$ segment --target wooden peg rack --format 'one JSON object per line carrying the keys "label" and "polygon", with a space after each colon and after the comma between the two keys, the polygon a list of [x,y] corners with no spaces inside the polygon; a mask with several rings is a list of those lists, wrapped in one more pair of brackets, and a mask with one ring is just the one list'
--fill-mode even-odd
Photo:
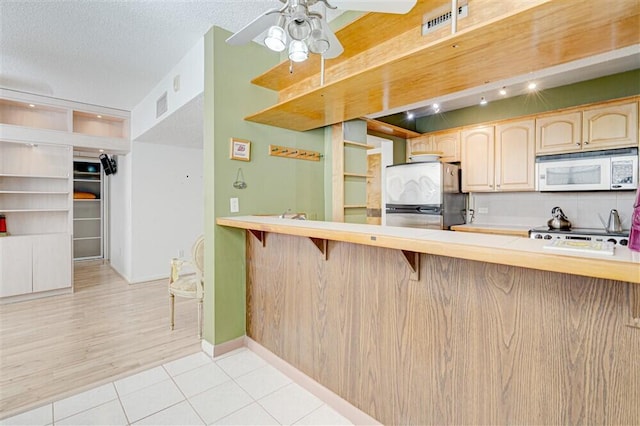
{"label": "wooden peg rack", "polygon": [[269,155],[289,158],[306,160],[311,161],[320,161],[322,154],[316,151],[304,150],[296,148],[274,145],[269,145]]}

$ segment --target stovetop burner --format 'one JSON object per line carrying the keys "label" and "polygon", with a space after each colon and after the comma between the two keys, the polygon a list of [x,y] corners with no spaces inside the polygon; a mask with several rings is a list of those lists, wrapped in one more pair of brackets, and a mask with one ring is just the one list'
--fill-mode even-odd
{"label": "stovetop burner", "polygon": [[530,238],[537,239],[543,239],[547,240],[556,239],[591,241],[608,241],[625,246],[628,244],[629,231],[625,231],[618,233],[606,231],[604,228],[582,228],[560,229],[550,229],[546,226],[531,229],[529,232]]}

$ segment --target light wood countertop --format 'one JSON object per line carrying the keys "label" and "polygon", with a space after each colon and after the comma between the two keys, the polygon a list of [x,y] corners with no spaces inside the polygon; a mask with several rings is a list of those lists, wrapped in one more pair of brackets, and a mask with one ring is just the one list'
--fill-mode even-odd
{"label": "light wood countertop", "polygon": [[[631,251],[627,247],[617,246],[613,256],[552,251],[543,248],[547,241],[513,236],[397,227],[333,222],[294,220],[260,216],[217,217],[216,223],[219,225],[269,233],[277,233],[396,249],[527,268],[636,283],[640,284],[640,253]],[[268,248],[268,237],[264,242]]]}
{"label": "light wood countertop", "polygon": [[508,235],[522,237],[529,237],[529,231],[533,226],[529,227],[525,226],[509,225],[476,224],[465,224],[463,225],[455,225],[451,227],[451,230],[461,232],[480,233],[502,235]]}

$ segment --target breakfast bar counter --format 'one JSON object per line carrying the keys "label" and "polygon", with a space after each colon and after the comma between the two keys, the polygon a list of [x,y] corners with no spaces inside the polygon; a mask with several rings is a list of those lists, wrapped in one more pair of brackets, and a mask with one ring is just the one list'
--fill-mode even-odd
{"label": "breakfast bar counter", "polygon": [[245,290],[246,336],[383,424],[457,425],[466,424],[637,424],[640,414],[640,269],[638,254],[619,246],[613,255],[562,254],[544,247],[545,241],[511,236],[247,216],[217,218],[225,232],[243,233],[245,245],[234,248],[233,256],[242,256]]}
{"label": "breakfast bar counter", "polygon": [[292,220],[269,216],[218,217],[217,224],[232,227],[241,228],[257,232],[286,234],[333,241],[339,241],[457,258],[557,272],[636,283],[640,284],[640,253],[631,251],[627,247],[617,246],[613,255],[583,253],[559,252],[544,247],[547,241],[530,239],[519,236],[461,232],[333,222]]}

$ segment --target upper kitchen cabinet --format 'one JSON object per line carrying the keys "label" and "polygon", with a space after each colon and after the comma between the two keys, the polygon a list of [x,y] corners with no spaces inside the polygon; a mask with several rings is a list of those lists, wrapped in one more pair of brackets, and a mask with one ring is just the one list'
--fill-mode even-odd
{"label": "upper kitchen cabinet", "polygon": [[618,148],[638,146],[638,106],[637,102],[629,102],[631,103],[618,104],[588,109],[583,112],[582,124],[583,144],[583,150],[589,150]]}
{"label": "upper kitchen cabinet", "polygon": [[460,130],[446,131],[424,134],[418,137],[407,139],[407,161],[410,156],[426,152],[437,152],[441,154],[440,162],[460,162]]}
{"label": "upper kitchen cabinet", "polygon": [[638,142],[638,102],[628,102],[612,103],[547,115],[536,118],[536,154],[550,154],[630,147],[637,146]]}
{"label": "upper kitchen cabinet", "polygon": [[500,123],[495,126],[479,127],[462,131],[461,135],[462,153],[461,165],[462,171],[462,192],[527,191],[535,191],[535,177],[534,172],[535,160],[534,137],[535,127],[533,119]]}
{"label": "upper kitchen cabinet", "polygon": [[448,131],[433,133],[432,136],[432,142],[433,150],[442,153],[441,162],[460,162],[460,131],[456,130],[454,131]]}
{"label": "upper kitchen cabinet", "polygon": [[407,139],[406,144],[406,162],[410,161],[410,157],[413,155],[418,155],[423,153],[432,151],[432,136],[429,134],[424,134],[417,137]]}
{"label": "upper kitchen cabinet", "polygon": [[104,150],[114,153],[126,154],[130,151],[129,116],[128,112],[67,101],[20,93],[0,88],[0,129],[5,140],[37,144],[41,143],[63,145],[70,145],[76,148],[95,150]]}
{"label": "upper kitchen cabinet", "polygon": [[535,128],[534,119],[526,120],[509,122],[497,125],[495,129],[495,176],[496,190],[503,191],[535,191],[535,145],[534,140]]}
{"label": "upper kitchen cabinet", "polygon": [[581,133],[582,129],[580,112],[571,112],[567,113],[555,114],[536,119],[536,154],[547,154],[580,151],[582,147],[581,140]]}
{"label": "upper kitchen cabinet", "polygon": [[495,165],[494,161],[495,141],[494,126],[485,126],[461,131],[462,154],[461,158],[462,180],[462,192],[489,192],[495,190]]}

